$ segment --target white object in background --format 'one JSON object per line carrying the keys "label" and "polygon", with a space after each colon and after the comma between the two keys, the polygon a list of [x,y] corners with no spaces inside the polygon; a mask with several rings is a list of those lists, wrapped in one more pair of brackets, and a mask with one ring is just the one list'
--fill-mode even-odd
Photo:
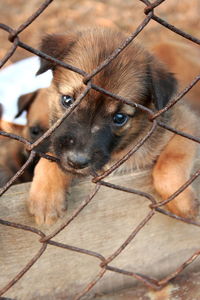
{"label": "white object in background", "polygon": [[32,92],[40,88],[44,88],[49,86],[51,82],[52,78],[52,73],[50,70],[38,76],[35,75],[39,68],[40,62],[37,56],[24,59],[9,66],[3,69],[0,73],[0,103],[2,103],[4,109],[3,116],[2,116],[4,120],[14,122],[20,124],[25,124],[26,122],[24,113],[21,117],[17,118],[19,119],[14,119],[17,112],[17,101],[19,97],[24,94]]}

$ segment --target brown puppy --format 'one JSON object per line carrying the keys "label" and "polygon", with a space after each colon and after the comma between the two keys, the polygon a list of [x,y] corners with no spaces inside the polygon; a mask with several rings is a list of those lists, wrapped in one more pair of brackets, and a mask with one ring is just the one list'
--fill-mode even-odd
{"label": "brown puppy", "polygon": [[[31,93],[23,95],[19,97],[18,104],[18,112],[15,118],[19,117],[25,110],[27,113],[27,123],[23,130],[22,135],[30,141],[33,142],[37,140],[49,127],[49,116],[48,93],[48,89],[44,88]],[[37,150],[42,152],[46,152],[48,147],[48,142],[46,139],[44,142],[37,147]]]}
{"label": "brown puppy", "polygon": [[[15,134],[24,137],[30,141],[33,142],[39,138],[48,128],[49,124],[48,111],[48,97],[46,89],[42,89],[35,92],[21,96],[18,101],[18,112],[16,117],[20,116],[23,111],[27,111],[27,125],[23,126],[2,120],[0,120],[0,130]],[[24,148],[24,144],[15,140],[5,137],[1,136],[0,141],[0,186],[3,186],[21,167],[25,163],[27,159],[27,154]],[[26,182],[31,180],[33,176],[33,172],[36,162],[35,160],[25,171],[23,175],[18,178],[14,183],[19,183]],[[46,152],[47,150],[48,144],[47,140],[36,149],[39,151]]]}
{"label": "brown puppy", "polygon": [[[85,176],[94,171],[100,173],[119,160],[143,138],[151,128],[152,124],[148,119],[148,115],[139,109],[122,103],[110,97],[104,95],[94,90],[90,90],[81,103],[59,127],[51,137],[51,152],[61,160],[59,166],[44,159],[40,160],[36,168],[28,202],[30,211],[35,217],[37,223],[52,223],[62,214],[66,206],[66,192],[74,175],[77,174]],[[160,109],[165,106],[176,91],[176,80],[159,61],[138,45],[133,42],[114,60],[92,79],[93,83],[113,93],[154,110]],[[158,127],[141,148],[126,162],[117,171],[151,168],[154,186],[163,199],[167,198],[179,188],[189,177],[197,147],[194,142]],[[52,35],[46,36],[42,42],[41,50],[54,57],[90,73],[118,47],[125,38],[124,34],[99,28],[72,34]],[[76,100],[77,96],[84,90],[85,86],[80,75],[55,64],[42,59],[39,74],[49,69],[53,70],[54,77],[50,90],[50,119],[52,124],[68,110]],[[197,121],[194,115],[186,104],[182,102],[160,117],[162,121],[178,129],[190,134],[195,134]],[[169,209],[180,216],[191,217],[195,215],[195,198],[193,190],[189,187],[167,205]]]}

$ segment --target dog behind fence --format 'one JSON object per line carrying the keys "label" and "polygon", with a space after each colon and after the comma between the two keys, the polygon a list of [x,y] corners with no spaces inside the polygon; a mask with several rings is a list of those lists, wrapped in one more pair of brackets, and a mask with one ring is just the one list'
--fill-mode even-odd
{"label": "dog behind fence", "polygon": [[[47,234],[35,227],[27,226],[10,221],[0,219],[1,226],[7,226],[38,235],[39,240],[37,249],[41,247],[24,267],[22,266],[18,274],[9,281],[0,291],[0,295],[4,295],[14,285],[21,279],[36,262],[40,263],[39,258],[45,254],[47,247],[54,246],[57,248],[67,249],[71,251],[93,257],[99,260],[100,264],[97,271],[97,275],[89,279],[88,284],[85,288],[78,292],[74,299],[79,299],[85,295],[88,296],[91,289],[98,284],[107,272],[118,273],[135,278],[154,289],[160,289],[179,274],[199,256],[200,251],[196,250],[193,255],[167,276],[160,280],[156,280],[148,276],[126,269],[121,269],[110,264],[120,255],[124,253],[125,250],[136,237],[142,230],[150,221],[155,218],[156,213],[164,214],[174,219],[196,226],[198,231],[199,222],[179,217],[163,209],[162,205],[168,202],[185,189],[200,175],[200,169],[195,172],[192,177],[169,198],[162,202],[157,203],[156,199],[149,193],[128,187],[123,187],[120,183],[114,184],[104,180],[137,150],[151,135],[157,126],[159,126],[187,138],[194,142],[199,143],[199,138],[174,129],[159,121],[158,117],[172,107],[186,94],[196,86],[200,78],[199,74],[194,80],[177,95],[174,98],[171,102],[162,109],[155,113],[143,106],[138,106],[142,111],[146,112],[152,124],[151,128],[143,140],[140,141],[132,150],[101,176],[94,176],[91,181],[96,184],[90,195],[82,201],[65,221],[61,222],[57,228]],[[116,250],[111,254],[103,255],[100,253],[91,251],[86,248],[76,247],[55,241],[54,238],[68,226],[72,225],[76,221],[82,210],[94,201],[94,197],[103,186],[119,191],[142,196],[150,201],[150,209],[129,235],[126,239],[121,241],[121,246],[116,246]],[[146,0],[141,1],[146,5],[145,12],[146,16],[141,24],[137,28],[108,58],[89,74],[82,70],[63,62],[29,46],[20,40],[19,34],[37,18],[48,6],[54,0],[48,0],[43,3],[39,9],[15,30],[4,24],[0,24],[0,28],[9,33],[9,40],[12,44],[10,49],[1,61],[1,66],[5,65],[6,61],[12,56],[18,47],[20,47],[45,59],[49,62],[54,63],[78,73],[82,76],[86,87],[84,92],[78,96],[76,103],[73,107],[35,142],[31,143],[23,137],[7,132],[1,131],[0,134],[23,143],[27,150],[31,152],[28,159],[17,173],[0,190],[2,196],[31,163],[35,156],[38,155],[49,159],[56,160],[55,158],[37,151],[37,147],[44,140],[49,137],[69,114],[77,107],[88,91],[92,89],[102,93],[126,104],[130,105],[129,101],[102,88],[94,84],[92,79],[123,51],[148,24],[151,20],[155,21],[196,44],[200,44],[199,39],[188,34],[173,26],[160,18],[154,13],[154,9],[165,1],[163,0],[156,0],[153,4]]]}

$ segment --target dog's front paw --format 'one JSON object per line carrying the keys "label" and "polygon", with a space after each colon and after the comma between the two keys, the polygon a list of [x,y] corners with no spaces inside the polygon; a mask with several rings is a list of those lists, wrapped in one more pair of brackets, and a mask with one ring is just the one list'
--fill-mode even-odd
{"label": "dog's front paw", "polygon": [[28,200],[28,209],[31,215],[32,214],[35,218],[35,222],[40,225],[43,224],[48,224],[48,225],[52,224],[57,221],[58,218],[63,216],[67,208],[66,193],[65,191],[61,191],[55,190],[57,191],[52,191],[52,188],[47,186],[48,185],[42,186],[40,182],[39,186],[34,182],[33,181],[31,188]]}
{"label": "dog's front paw", "polygon": [[28,208],[30,213],[35,216],[35,220],[37,224],[51,224],[55,222],[58,218],[63,216],[67,206],[66,196],[68,187],[71,181],[71,176],[65,174],[61,171],[56,163],[47,160],[43,158],[41,158],[36,166],[34,171],[34,175],[30,190],[28,201]]}
{"label": "dog's front paw", "polygon": [[173,213],[181,217],[193,219],[197,216],[199,212],[198,201],[196,198],[196,197],[195,193],[191,187],[189,187],[181,193],[174,199],[167,204],[167,208]]}

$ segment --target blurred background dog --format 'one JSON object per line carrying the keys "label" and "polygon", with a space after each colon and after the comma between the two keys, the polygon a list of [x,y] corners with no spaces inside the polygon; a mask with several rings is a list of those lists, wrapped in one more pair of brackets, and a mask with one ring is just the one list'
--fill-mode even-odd
{"label": "blurred background dog", "polygon": [[[26,94],[21,96],[18,101],[18,112],[16,118],[20,116],[24,110],[27,112],[27,125],[21,125],[6,121],[2,119],[0,121],[0,130],[20,136],[21,136],[32,142],[36,141],[48,128],[49,124],[48,115],[48,95],[46,89],[42,89],[36,91],[32,93]],[[25,149],[24,144],[16,140],[8,138],[9,137],[0,136],[0,186],[3,186],[22,166],[26,161],[28,157],[28,153]],[[21,183],[26,182],[32,180],[33,172],[37,159],[36,159],[14,183]],[[38,146],[37,150],[41,152],[46,152],[48,145],[48,141],[46,141]],[[1,104],[1,117],[3,112],[3,107]]]}

